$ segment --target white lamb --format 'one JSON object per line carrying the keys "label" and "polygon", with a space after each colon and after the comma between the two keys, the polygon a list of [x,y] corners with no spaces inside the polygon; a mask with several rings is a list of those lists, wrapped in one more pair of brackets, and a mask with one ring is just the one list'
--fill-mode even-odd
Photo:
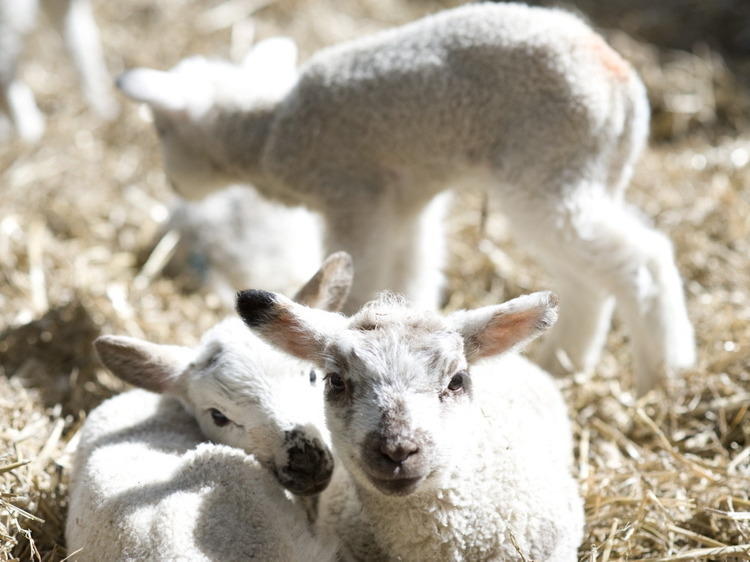
{"label": "white lamb", "polygon": [[288,498],[272,473],[253,456],[235,448],[208,443],[193,419],[179,403],[142,390],[133,390],[106,401],[92,413],[84,428],[76,458],[66,526],[67,547],[74,560],[86,561],[149,560],[286,560],[302,562],[312,559],[335,560],[336,542],[311,532],[304,509]]}
{"label": "white lamb", "polygon": [[561,318],[540,354],[542,365],[556,373],[591,369],[600,353],[616,299],[632,340],[638,392],[645,392],[673,371],[694,363],[694,339],[670,242],[628,210],[622,196],[647,137],[649,112],[644,86],[633,69],[578,17],[557,9],[490,3],[462,6],[386,32],[322,50],[297,71],[294,42],[276,38],[257,44],[243,65],[215,64],[200,58],[187,59],[168,72],[137,68],[120,76],[119,87],[129,96],[152,106],[169,177],[178,193],[194,199],[231,182],[253,183],[265,197],[306,205],[325,216],[327,249],[345,249],[355,258],[359,272],[347,310],[353,311],[384,287],[403,294],[419,304],[435,306],[435,267],[441,260],[430,257],[435,229],[424,229],[423,213],[430,201],[446,188],[477,184],[492,190],[521,242],[554,274],[562,303]]}
{"label": "white lamb", "polygon": [[[24,142],[35,142],[42,136],[45,127],[43,116],[37,107],[32,92],[17,76],[17,66],[23,50],[26,35],[33,29],[38,15],[39,0],[0,0],[0,113],[9,117],[19,136]],[[118,106],[112,95],[109,76],[102,53],[97,26],[94,20],[90,0],[42,0],[42,4],[50,18],[59,29],[78,72],[86,98],[99,115],[105,118],[112,118],[117,114]]]}
{"label": "white lamb", "polygon": [[[245,291],[238,296],[237,309],[247,325],[263,338],[283,350],[316,364],[326,373],[325,410],[335,454],[346,470],[338,470],[320,502],[322,526],[337,531],[347,559],[430,560],[497,560],[574,561],[583,531],[582,501],[571,473],[572,439],[565,404],[551,377],[512,351],[522,346],[556,322],[558,300],[550,293],[536,293],[501,304],[442,317],[432,312],[420,312],[387,295],[371,302],[351,318],[307,308],[278,295],[262,291]],[[494,360],[477,361],[504,353]]]}
{"label": "white lamb", "polygon": [[234,186],[212,194],[200,201],[186,201],[181,199],[172,206],[168,220],[163,224],[156,238],[156,243],[171,232],[179,236],[174,251],[164,270],[169,275],[181,278],[191,288],[208,285],[219,295],[228,308],[233,308],[236,291],[249,287],[262,287],[287,294],[302,285],[322,261],[322,228],[319,218],[303,207],[291,208],[266,200],[249,186]]}
{"label": "white lamb", "polygon": [[[317,494],[330,482],[334,462],[326,443],[320,387],[310,365],[277,351],[249,332],[237,318],[230,318],[208,331],[196,349],[156,344],[128,337],[102,336],[95,344],[103,363],[120,378],[152,391],[134,390],[108,400],[93,411],[84,425],[76,455],[71,484],[66,536],[69,553],[82,549],[78,560],[187,559],[334,560],[337,541],[311,531],[307,520],[315,515],[315,501],[292,500],[284,494],[284,488],[299,495]],[[331,255],[316,276],[298,293],[299,300],[335,310],[342,305],[351,282],[351,260],[344,254]],[[201,444],[206,438],[242,449],[252,455],[221,445]]]}

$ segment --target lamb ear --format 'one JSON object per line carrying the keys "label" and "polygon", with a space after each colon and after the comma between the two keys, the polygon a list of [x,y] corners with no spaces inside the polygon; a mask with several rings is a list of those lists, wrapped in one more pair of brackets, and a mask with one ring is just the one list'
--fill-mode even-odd
{"label": "lamb ear", "polygon": [[146,103],[158,110],[175,112],[187,109],[189,103],[188,92],[183,83],[178,77],[169,72],[143,68],[137,68],[122,73],[116,80],[117,87],[126,95],[136,101]]}
{"label": "lamb ear", "polygon": [[311,308],[298,304],[279,294],[257,290],[248,290],[237,293],[236,310],[247,326],[267,342],[296,357],[310,361],[320,366],[324,363],[326,347],[336,332],[344,327],[345,317],[339,314]]}
{"label": "lamb ear", "polygon": [[169,392],[173,390],[183,371],[188,364],[192,354],[190,348],[168,345],[161,345],[131,337],[106,335],[96,339],[94,345],[101,361],[111,372],[119,378],[133,385],[158,393]]}
{"label": "lamb ear", "polygon": [[246,69],[252,71],[275,71],[282,70],[287,71],[296,69],[298,52],[296,44],[292,38],[279,36],[266,39],[259,42],[246,54],[242,62],[242,66]]}
{"label": "lamb ear", "polygon": [[283,37],[274,37],[260,42],[253,47],[245,57],[242,63],[242,68],[250,75],[250,79],[257,82],[257,90],[273,98],[277,98],[287,93],[297,81],[297,46],[291,38]]}
{"label": "lamb ear", "polygon": [[449,323],[463,335],[466,357],[471,362],[501,353],[514,348],[521,348],[556,323],[558,312],[558,300],[556,295],[550,292],[538,292],[528,295],[522,296],[499,305],[490,306],[468,311],[460,311],[448,316]]}
{"label": "lamb ear", "polygon": [[294,297],[294,301],[306,306],[335,312],[340,311],[346,301],[353,282],[353,267],[351,255],[343,251],[329,255],[314,276],[300,289]]}

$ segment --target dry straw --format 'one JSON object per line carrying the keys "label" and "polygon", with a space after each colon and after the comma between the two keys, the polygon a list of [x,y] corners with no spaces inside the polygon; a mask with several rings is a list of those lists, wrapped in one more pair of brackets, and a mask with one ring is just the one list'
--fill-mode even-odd
{"label": "dry straw", "polygon": [[[580,560],[748,560],[750,550],[750,135],[744,134],[749,98],[717,53],[704,45],[689,52],[661,49],[616,33],[609,38],[635,62],[647,82],[654,107],[654,143],[640,164],[628,197],[673,238],[700,344],[697,368],[674,379],[668,390],[637,400],[630,394],[632,376],[626,338],[617,324],[596,373],[574,375],[562,382],[577,433],[576,469],[586,501],[587,529]],[[153,133],[134,106],[124,103],[122,116],[112,124],[99,123],[84,107],[58,40],[49,30],[34,34],[23,71],[49,118],[47,135],[37,147],[4,146],[0,154],[0,526],[0,559],[59,560],[66,556],[63,534],[67,484],[78,431],[88,410],[123,387],[97,365],[89,345],[98,332],[117,332],[188,345],[222,314],[217,298],[208,293],[184,294],[157,273],[165,256],[154,255],[144,268],[136,258],[154,234],[171,194],[164,184]],[[99,2],[96,6],[112,72],[142,64],[166,68],[188,52],[222,56],[241,51],[252,35],[291,34],[302,43],[304,53],[329,43],[411,19],[438,7],[438,3],[395,0],[160,1]],[[472,193],[461,198],[451,214],[451,264],[448,270],[447,309],[481,305],[547,286],[549,281],[534,262],[514,245],[492,200]],[[630,12],[622,21],[631,33],[652,23],[654,11]],[[741,57],[733,57],[730,68],[748,68]]]}

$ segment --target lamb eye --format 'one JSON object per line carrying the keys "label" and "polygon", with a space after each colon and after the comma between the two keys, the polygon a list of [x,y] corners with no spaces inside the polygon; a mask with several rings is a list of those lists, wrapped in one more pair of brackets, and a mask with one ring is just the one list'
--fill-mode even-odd
{"label": "lamb eye", "polygon": [[450,381],[448,385],[448,389],[455,392],[460,390],[464,388],[465,383],[464,379],[468,374],[464,371],[460,371],[453,376]]}
{"label": "lamb eye", "polygon": [[223,427],[227,425],[230,421],[222,412],[214,408],[210,408],[209,412],[214,423],[219,427]]}
{"label": "lamb eye", "polygon": [[329,386],[330,390],[334,393],[341,393],[346,389],[346,385],[342,377],[337,373],[328,373],[325,378]]}

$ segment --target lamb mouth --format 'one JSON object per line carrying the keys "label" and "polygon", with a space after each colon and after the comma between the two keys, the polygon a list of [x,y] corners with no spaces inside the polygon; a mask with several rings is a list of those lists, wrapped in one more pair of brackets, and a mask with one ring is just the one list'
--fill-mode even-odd
{"label": "lamb mouth", "polygon": [[409,478],[377,478],[368,474],[368,478],[377,489],[383,493],[388,495],[405,496],[415,492],[419,485],[424,480],[424,476],[413,477]]}
{"label": "lamb mouth", "polygon": [[308,477],[298,478],[284,474],[280,471],[274,469],[274,473],[278,482],[293,494],[299,496],[308,496],[321,493],[330,484],[332,473],[326,474],[317,479],[312,479]]}
{"label": "lamb mouth", "polygon": [[330,477],[318,482],[314,482],[306,485],[298,485],[292,484],[286,486],[289,491],[298,496],[306,496],[318,494],[325,490],[330,482]]}

